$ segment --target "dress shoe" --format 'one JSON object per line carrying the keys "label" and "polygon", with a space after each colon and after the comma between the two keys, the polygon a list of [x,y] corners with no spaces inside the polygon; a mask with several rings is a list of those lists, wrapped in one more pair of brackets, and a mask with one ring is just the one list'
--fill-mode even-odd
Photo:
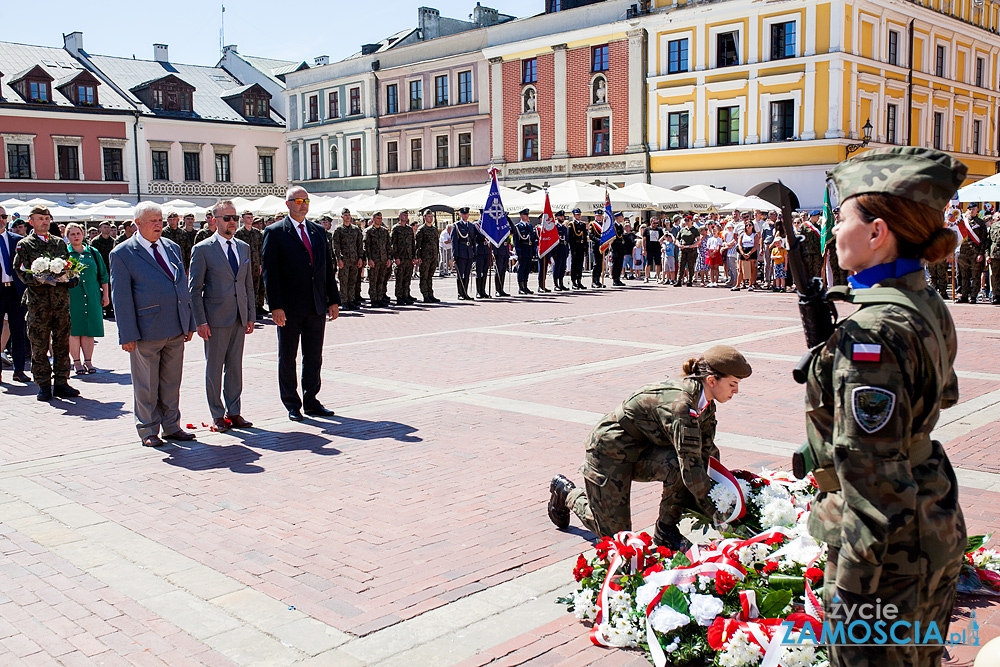
{"label": "dress shoe", "polygon": [[142,445],[146,447],[162,447],[167,444],[155,434],[146,437],[142,441]]}
{"label": "dress shoe", "polygon": [[318,403],[304,409],[305,414],[310,416],[329,417],[335,416],[335,412],[326,408],[322,405]]}
{"label": "dress shoe", "polygon": [[508,297],[511,295],[503,291],[497,291],[496,294],[497,297]]}
{"label": "dress shoe", "polygon": [[480,298],[488,299],[492,298],[490,294],[488,292],[484,292]]}
{"label": "dress shoe", "polygon": [[36,397],[37,401],[51,401],[53,396],[51,386],[50,384],[40,384]]}
{"label": "dress shoe", "polygon": [[565,529],[569,526],[570,520],[570,511],[567,505],[567,497],[569,492],[576,487],[571,481],[561,475],[557,475],[551,480],[550,487],[550,498],[547,507],[547,512],[550,519],[559,529]]}
{"label": "dress shoe", "polygon": [[619,287],[626,287],[625,283],[619,280],[620,281],[614,281],[613,284],[614,286]]}
{"label": "dress shoe", "polygon": [[31,381],[28,375],[23,372],[15,372],[12,377],[16,381],[24,383],[30,383]]}
{"label": "dress shoe", "polygon": [[52,392],[54,396],[62,398],[74,398],[80,396],[80,392],[66,383],[56,383]]}
{"label": "dress shoe", "polygon": [[434,299],[425,297],[423,300],[423,303],[430,304],[435,303],[435,301]]}
{"label": "dress shoe", "polygon": [[215,431],[221,433],[228,431],[232,426],[230,422],[225,418],[217,418],[213,420],[214,426]]}
{"label": "dress shoe", "polygon": [[441,303],[441,299],[437,298],[432,296],[431,298],[430,296],[430,302],[433,303]]}
{"label": "dress shoe", "polygon": [[229,415],[227,418],[230,423],[232,428],[250,428],[253,426],[252,422],[246,420],[239,415]]}
{"label": "dress shoe", "polygon": [[303,421],[304,417],[299,409],[292,409],[288,411],[288,416],[289,420],[299,422]]}
{"label": "dress shoe", "polygon": [[411,296],[407,296],[405,299],[406,304],[409,305],[415,304],[418,300]]}
{"label": "dress shoe", "polygon": [[539,292],[547,293],[551,292],[551,290],[547,288],[543,287],[540,287],[538,288]]}
{"label": "dress shoe", "polygon": [[167,440],[184,441],[192,441],[196,440],[195,434],[181,430],[169,434],[165,434],[163,437]]}
{"label": "dress shoe", "polygon": [[661,522],[657,521],[654,532],[653,540],[655,545],[667,547],[677,553],[683,553],[692,547],[691,542],[682,535],[676,525],[663,525]]}

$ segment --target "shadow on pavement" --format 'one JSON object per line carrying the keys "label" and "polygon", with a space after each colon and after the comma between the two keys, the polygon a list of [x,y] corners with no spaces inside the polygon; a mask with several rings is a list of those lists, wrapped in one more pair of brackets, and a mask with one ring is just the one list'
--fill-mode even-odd
{"label": "shadow on pavement", "polygon": [[260,458],[260,454],[242,445],[214,445],[195,442],[191,442],[180,446],[174,443],[169,443],[164,451],[169,455],[163,461],[168,464],[194,471],[199,471],[217,469],[228,469],[234,473],[245,474],[251,474],[265,472],[265,468],[252,464]]}
{"label": "shadow on pavement", "polygon": [[340,450],[333,447],[327,447],[331,440],[316,434],[295,432],[291,433],[283,432],[274,432],[256,428],[238,430],[234,429],[226,433],[231,436],[238,439],[246,445],[261,449],[278,452],[305,451],[324,456],[333,456],[341,454]]}
{"label": "shadow on pavement", "polygon": [[413,435],[417,430],[416,428],[399,422],[381,420],[377,421],[370,421],[349,417],[336,416],[314,420],[326,422],[330,425],[322,429],[324,433],[339,437],[358,440],[373,440],[390,438],[402,442],[422,442],[422,438]]}
{"label": "shadow on pavement", "polygon": [[[55,398],[49,403],[55,408],[61,410],[63,414],[77,417],[87,421],[112,420],[126,414],[123,401],[113,401],[105,402],[80,396],[72,399],[63,399]],[[86,393],[86,387],[78,383],[76,388],[80,388],[82,393]]]}

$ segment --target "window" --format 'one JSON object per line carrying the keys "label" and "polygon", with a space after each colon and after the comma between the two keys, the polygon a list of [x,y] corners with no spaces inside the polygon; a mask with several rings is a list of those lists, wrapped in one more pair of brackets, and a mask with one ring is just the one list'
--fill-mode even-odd
{"label": "window", "polygon": [[192,95],[194,88],[171,75],[165,79],[154,84],[148,89],[153,109],[171,111],[188,112],[192,111]]}
{"label": "window", "polygon": [[770,103],[771,121],[771,128],[770,141],[784,141],[794,138],[794,103],[791,99],[782,101],[774,102]]}
{"label": "window", "polygon": [[681,149],[688,148],[689,111],[683,112],[674,112],[668,114],[668,149]]}
{"label": "window", "polygon": [[49,82],[42,80],[29,80],[28,84],[29,96],[29,101],[34,102],[48,102],[52,99],[49,90]]}
{"label": "window", "polygon": [[717,67],[725,67],[734,66],[739,64],[739,56],[737,46],[738,32],[729,32],[717,34],[717,45],[716,61]]}
{"label": "window", "polygon": [[472,71],[458,72],[458,104],[470,103],[473,101],[472,90]]}
{"label": "window", "polygon": [[351,169],[351,176],[360,176],[362,172],[361,138],[355,138],[351,140],[350,147]]}
{"label": "window", "polygon": [[719,107],[717,110],[717,146],[730,146],[739,144],[739,126],[740,108],[737,106]]}
{"label": "window", "polygon": [[606,117],[600,117],[598,118],[593,118],[591,122],[592,148],[592,155],[606,155],[610,153],[610,118]]}
{"label": "window", "polygon": [[186,152],[183,154],[184,176],[184,181],[201,181],[200,164],[200,154],[196,152]]}
{"label": "window", "polygon": [[394,173],[399,171],[399,164],[398,141],[387,142],[387,164],[386,168],[387,172]]}
{"label": "window", "polygon": [[102,151],[104,174],[104,180],[109,181],[120,181],[124,180],[123,173],[123,152],[121,148],[112,148],[104,147]]}
{"label": "window", "polygon": [[274,171],[273,167],[274,159],[272,155],[259,155],[259,182],[266,184],[274,183]]}
{"label": "window", "polygon": [[472,145],[472,133],[460,133],[458,136],[458,166],[463,167],[472,165],[472,155],[471,151]]}
{"label": "window", "polygon": [[398,113],[398,84],[391,84],[386,86],[386,114],[394,114]]}
{"label": "window", "polygon": [[361,114],[360,88],[356,87],[350,89],[349,93],[350,111],[350,115],[357,115]]}
{"label": "window", "polygon": [[30,146],[26,144],[7,144],[8,170],[10,179],[31,179],[31,169]]}
{"label": "window", "polygon": [[530,58],[522,61],[522,84],[535,83],[537,82],[537,58]]}
{"label": "window", "polygon": [[981,126],[981,120],[973,120],[972,143],[972,152],[975,154],[980,154]]}
{"label": "window", "polygon": [[423,168],[422,153],[422,139],[418,138],[415,138],[410,140],[410,170],[420,170]]}
{"label": "window", "polygon": [[538,124],[531,124],[529,125],[524,125],[522,129],[522,159],[526,161],[535,160],[539,160],[538,151]]}
{"label": "window", "polygon": [[152,179],[156,181],[165,181],[169,180],[169,174],[168,151],[154,150],[151,152],[152,162]]}
{"label": "window", "polygon": [[231,156],[227,153],[215,154],[215,170],[216,182],[231,182],[230,160]]}
{"label": "window", "polygon": [[796,24],[793,20],[788,22],[771,24],[771,60],[775,60],[795,57],[796,45]]}
{"label": "window", "polygon": [[328,118],[333,119],[340,117],[339,100],[339,91],[333,91],[328,94]]}
{"label": "window", "polygon": [[897,132],[896,128],[897,124],[897,120],[898,108],[896,104],[888,104],[886,110],[886,135],[887,143],[892,144],[897,144]]}
{"label": "window", "polygon": [[448,79],[447,75],[435,76],[435,107],[448,106]]}
{"label": "window", "polygon": [[607,71],[609,67],[609,61],[608,44],[597,46],[592,47],[592,72],[598,72]]}
{"label": "window", "polygon": [[320,161],[320,145],[317,143],[312,143],[309,147],[310,171],[309,179],[320,179],[322,176]]}
{"label": "window", "polygon": [[165,102],[165,94],[163,90],[158,88],[154,88],[151,92],[151,98],[153,109],[163,109]]}
{"label": "window", "polygon": [[77,105],[96,105],[96,86],[89,84],[77,84],[76,89]]}
{"label": "window", "polygon": [[60,180],[80,180],[78,156],[79,158],[79,147],[74,145],[58,145],[57,150],[58,168]]}
{"label": "window", "polygon": [[985,59],[977,56],[976,60],[976,64],[975,85],[978,87],[983,87],[985,67]]}
{"label": "window", "polygon": [[243,99],[244,105],[244,116],[250,118],[268,118],[270,114],[269,101],[267,98],[259,95],[245,95]]}
{"label": "window", "polygon": [[899,42],[900,34],[898,31],[890,30],[888,32],[888,64],[898,66],[899,64]]}
{"label": "window", "polygon": [[936,50],[935,70],[935,74],[940,77],[945,77],[946,46],[942,45],[937,45]]}
{"label": "window", "polygon": [[318,111],[318,95],[310,95],[308,102],[308,122],[318,122],[319,118]]}
{"label": "window", "polygon": [[936,149],[941,150],[942,146],[943,122],[944,121],[943,114],[944,113],[936,112],[933,115],[933,147]]}
{"label": "window", "polygon": [[681,39],[679,40],[673,40],[668,43],[668,72],[670,74],[688,71],[688,39]]}
{"label": "window", "polygon": [[338,146],[334,145],[330,149],[330,167],[331,177],[335,173],[339,172],[339,151]]}
{"label": "window", "polygon": [[448,135],[441,135],[436,137],[436,168],[448,168],[449,164],[449,156]]}
{"label": "window", "polygon": [[418,79],[409,82],[409,91],[410,95],[409,108],[410,111],[417,111],[422,109],[422,81]]}

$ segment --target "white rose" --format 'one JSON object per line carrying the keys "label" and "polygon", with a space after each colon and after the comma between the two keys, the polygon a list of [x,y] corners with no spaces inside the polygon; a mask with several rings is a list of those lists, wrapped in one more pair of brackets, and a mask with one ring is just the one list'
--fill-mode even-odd
{"label": "white rose", "polygon": [[723,604],[722,600],[712,595],[704,595],[693,592],[690,596],[689,613],[701,626],[706,627],[712,624],[715,619],[723,610]]}
{"label": "white rose", "polygon": [[39,257],[34,260],[31,265],[30,271],[35,274],[48,272],[49,268],[49,260],[45,258]]}
{"label": "white rose", "polygon": [[691,618],[667,605],[661,604],[655,609],[649,618],[651,624],[654,630],[663,634],[666,634],[691,622]]}
{"label": "white rose", "polygon": [[48,271],[53,274],[57,275],[61,273],[65,270],[66,264],[66,260],[59,258],[52,258],[48,263]]}

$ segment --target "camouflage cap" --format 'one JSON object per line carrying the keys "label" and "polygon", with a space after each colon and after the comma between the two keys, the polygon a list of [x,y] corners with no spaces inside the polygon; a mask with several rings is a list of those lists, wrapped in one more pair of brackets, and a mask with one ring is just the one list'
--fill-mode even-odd
{"label": "camouflage cap", "polygon": [[707,349],[703,356],[704,360],[713,371],[723,375],[744,379],[752,374],[752,368],[741,353],[732,346],[724,345],[717,345]]}
{"label": "camouflage cap", "polygon": [[834,206],[858,194],[881,193],[895,196],[928,206],[936,210],[943,211],[965,179],[968,169],[965,164],[940,151],[917,147],[894,147],[885,149],[875,149],[844,161],[827,173],[829,185]]}

